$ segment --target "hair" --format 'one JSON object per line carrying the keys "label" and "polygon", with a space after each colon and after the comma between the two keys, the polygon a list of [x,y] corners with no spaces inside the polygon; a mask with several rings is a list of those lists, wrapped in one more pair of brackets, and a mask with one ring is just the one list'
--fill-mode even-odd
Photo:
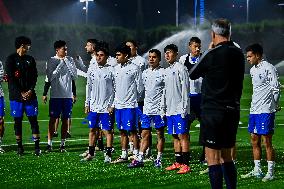
{"label": "hair", "polygon": [[117,47],[116,46],[115,52],[119,52],[123,54],[127,54],[129,58],[131,55],[131,51],[130,47],[129,47],[124,43],[122,44]]}
{"label": "hair", "polygon": [[212,24],[212,30],[215,34],[220,35],[224,37],[227,37],[231,35],[231,22],[230,24],[229,20],[222,18],[215,20]]}
{"label": "hair", "polygon": [[62,40],[57,40],[59,41],[55,41],[54,44],[54,48],[55,50],[62,47],[66,46],[66,42]]}
{"label": "hair", "polygon": [[129,40],[125,41],[125,44],[128,42],[132,43],[134,46],[134,47],[138,47],[138,43],[134,40]]}
{"label": "hair", "polygon": [[247,46],[245,50],[246,50],[246,52],[250,51],[254,54],[257,54],[261,56],[263,55],[263,48],[260,44],[254,43],[256,44],[252,44],[248,46]]}
{"label": "hair", "polygon": [[166,50],[171,50],[176,53],[178,52],[178,47],[174,44],[170,44],[168,45],[164,48],[164,52],[168,51]]}
{"label": "hair", "polygon": [[31,45],[31,39],[25,36],[20,36],[16,38],[15,41],[15,48],[18,49],[22,46],[20,45]]}
{"label": "hair", "polygon": [[91,43],[95,45],[96,45],[100,42],[96,39],[87,39],[87,42]]}
{"label": "hair", "polygon": [[161,59],[161,52],[157,49],[153,49],[149,50],[149,53],[156,53],[156,54],[160,61]]}
{"label": "hair", "polygon": [[108,55],[109,57],[109,47],[108,43],[104,42],[105,41],[100,41],[102,42],[97,43],[96,48],[95,47],[96,52],[101,51],[103,51],[107,57]]}
{"label": "hair", "polygon": [[201,42],[200,38],[196,37],[191,37],[189,43],[189,45],[192,45],[190,44],[194,42],[200,44],[201,44]]}

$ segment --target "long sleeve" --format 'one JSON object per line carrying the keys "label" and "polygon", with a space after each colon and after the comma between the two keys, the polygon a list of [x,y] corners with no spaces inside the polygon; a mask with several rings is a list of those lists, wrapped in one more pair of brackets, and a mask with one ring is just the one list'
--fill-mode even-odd
{"label": "long sleeve", "polygon": [[78,64],[76,64],[78,69],[86,73],[87,73],[88,68],[83,62],[82,58],[79,56],[78,57],[78,58],[73,60],[75,61],[74,62]]}
{"label": "long sleeve", "polygon": [[86,90],[86,94],[85,107],[88,107],[90,104],[90,99],[92,86],[90,85],[92,85],[91,80],[89,73],[87,73],[87,81]]}
{"label": "long sleeve", "polygon": [[65,64],[63,60],[59,60],[60,62],[56,67],[56,63],[50,60],[53,60],[51,59],[45,64],[47,64],[46,67],[46,74],[49,81],[50,82],[52,82],[56,77],[60,71],[60,70],[64,65]]}
{"label": "long sleeve", "polygon": [[143,84],[141,71],[138,69],[136,74],[135,77],[135,78],[137,89],[138,94],[136,95],[138,95],[138,99],[140,98],[143,93],[144,90],[142,89],[144,89]]}
{"label": "long sleeve", "polygon": [[77,93],[76,88],[76,84],[74,80],[72,80],[72,90],[73,96],[77,96],[77,94],[76,91]]}
{"label": "long sleeve", "polygon": [[180,82],[181,80],[182,91],[181,96],[182,94],[182,109],[183,115],[181,116],[185,117],[189,112],[188,109],[190,100],[189,102],[188,92],[189,94],[189,78],[187,69],[185,69],[187,68],[183,69],[179,72]]}
{"label": "long sleeve", "polygon": [[3,81],[4,73],[3,65],[1,61],[0,62],[0,82],[2,82]]}
{"label": "long sleeve", "polygon": [[[8,57],[5,63],[5,71],[7,75],[9,83],[10,82],[14,82],[12,83],[16,84],[15,80],[14,69],[15,69],[13,65],[13,62],[10,57]],[[20,88],[20,86],[17,87]]]}
{"label": "long sleeve", "polygon": [[166,115],[166,107],[167,109],[166,104],[166,89],[164,88],[162,92],[162,94],[160,106],[160,111],[161,109],[160,115],[162,116]]}
{"label": "long sleeve", "polygon": [[278,105],[280,97],[280,86],[278,74],[276,68],[271,66],[271,68],[268,73],[268,80],[272,89],[271,91],[274,97],[274,100],[277,105]]}
{"label": "long sleeve", "polygon": [[51,83],[47,81],[45,81],[44,89],[43,92],[43,96],[46,96],[51,85]]}
{"label": "long sleeve", "polygon": [[67,68],[71,76],[72,80],[73,80],[77,79],[78,75],[77,77],[77,71],[73,58],[69,58],[71,59],[69,61],[66,57],[64,60],[66,63]]}
{"label": "long sleeve", "polygon": [[31,73],[34,73],[30,76],[33,78],[29,81],[31,82],[30,85],[30,90],[34,92],[36,86],[38,75],[38,73],[35,60],[32,58],[32,62],[33,66],[30,68],[32,69]]}

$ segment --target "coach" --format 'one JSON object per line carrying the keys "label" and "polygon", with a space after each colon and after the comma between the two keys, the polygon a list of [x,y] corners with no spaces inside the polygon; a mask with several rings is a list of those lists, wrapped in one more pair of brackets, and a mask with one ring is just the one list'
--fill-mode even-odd
{"label": "coach", "polygon": [[232,160],[231,149],[235,145],[237,129],[240,116],[240,101],[243,85],[245,60],[241,49],[237,48],[230,39],[231,33],[231,25],[229,21],[225,19],[218,19],[213,22],[211,34],[212,40],[210,48],[201,58],[198,64],[195,65],[190,71],[190,79],[196,79],[203,76],[202,90],[201,115],[201,136],[200,140],[205,147],[205,152],[208,163],[211,188],[218,189],[222,188],[223,184],[223,177],[224,177],[227,188],[236,188],[237,180],[237,174],[235,166]]}

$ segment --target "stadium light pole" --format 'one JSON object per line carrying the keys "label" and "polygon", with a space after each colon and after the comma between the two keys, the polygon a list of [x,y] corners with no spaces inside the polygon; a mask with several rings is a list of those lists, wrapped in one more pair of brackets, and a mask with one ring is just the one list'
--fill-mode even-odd
{"label": "stadium light pole", "polygon": [[247,0],[247,5],[246,10],[247,8],[246,15],[246,23],[250,22],[249,21],[249,0]]}
{"label": "stadium light pole", "polygon": [[176,0],[176,27],[178,27],[179,23],[179,17],[178,19],[179,13],[179,0]]}
{"label": "stadium light pole", "polygon": [[85,23],[88,24],[88,2],[90,1],[90,2],[95,0],[81,0],[79,1],[82,3],[86,2],[85,3],[85,7],[83,8],[85,11]]}

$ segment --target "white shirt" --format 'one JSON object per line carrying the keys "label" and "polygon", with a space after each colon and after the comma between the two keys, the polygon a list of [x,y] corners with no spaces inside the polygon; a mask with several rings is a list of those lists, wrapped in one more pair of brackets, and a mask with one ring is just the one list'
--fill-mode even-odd
{"label": "white shirt", "polygon": [[108,108],[113,106],[114,94],[114,69],[113,67],[109,65],[101,66],[98,65],[97,67],[89,67],[89,69],[87,75],[87,86],[86,97],[85,106],[89,106],[91,112],[104,113],[108,113]]}
{"label": "white shirt", "polygon": [[142,76],[141,72],[138,66],[136,66],[133,62],[129,61],[123,65],[119,64],[118,65],[114,67],[115,71],[115,95],[114,104],[116,109],[132,108],[136,108],[138,105],[137,101],[138,97],[141,93],[143,91]]}
{"label": "white shirt", "polygon": [[[190,94],[200,94],[201,92],[202,80],[204,79],[201,77],[195,80],[193,80],[189,78],[190,88]],[[184,65],[187,57],[189,56],[189,62],[190,64],[195,65],[199,60],[200,56],[195,58],[194,56],[193,58],[191,54],[184,54],[186,55],[181,56],[179,60],[180,63]]]}
{"label": "white shirt", "polygon": [[161,67],[154,68],[156,69],[149,68],[142,73],[142,78],[145,91],[145,96],[143,110],[143,114],[150,115],[160,115],[161,113],[161,100],[165,86],[164,77],[164,69]]}
{"label": "white shirt", "polygon": [[275,112],[276,107],[277,108],[280,95],[280,84],[278,80],[278,76],[276,68],[271,64],[266,61],[262,60],[258,65],[254,65],[250,70],[250,73],[252,78],[253,90],[251,106],[250,111],[251,114],[271,113]]}
{"label": "white shirt", "polygon": [[183,118],[188,114],[190,113],[190,101],[188,96],[189,88],[189,78],[187,68],[179,62],[175,62],[165,69],[165,88],[163,94],[161,105],[165,112],[167,116],[175,115],[180,114]]}

